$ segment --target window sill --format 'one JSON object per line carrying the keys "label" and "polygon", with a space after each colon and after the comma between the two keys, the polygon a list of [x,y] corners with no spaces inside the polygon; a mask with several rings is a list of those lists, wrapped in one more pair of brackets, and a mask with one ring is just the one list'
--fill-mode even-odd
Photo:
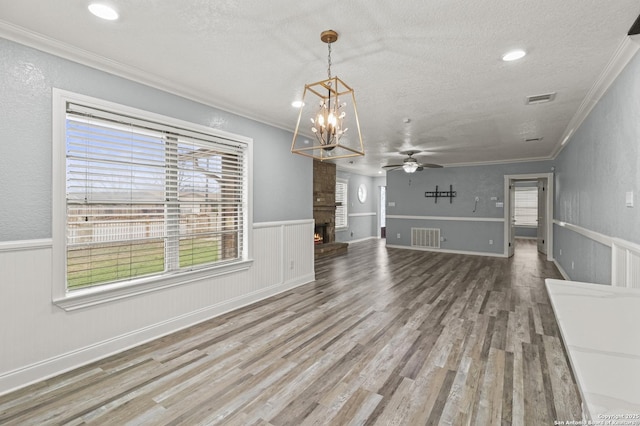
{"label": "window sill", "polygon": [[66,311],[72,311],[139,295],[162,290],[196,281],[247,270],[252,266],[253,260],[247,260],[186,272],[182,272],[168,275],[144,278],[124,283],[118,283],[92,288],[83,289],[67,292],[64,297],[54,298],[53,303]]}

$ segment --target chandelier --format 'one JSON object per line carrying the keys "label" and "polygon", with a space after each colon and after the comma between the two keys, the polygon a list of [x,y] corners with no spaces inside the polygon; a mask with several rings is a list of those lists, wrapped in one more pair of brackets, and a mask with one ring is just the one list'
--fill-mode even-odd
{"label": "chandelier", "polygon": [[[354,91],[338,77],[331,75],[331,45],[338,40],[338,33],[332,30],[328,30],[321,33],[321,40],[328,45],[328,79],[305,85],[299,114],[292,142],[291,152],[320,160],[335,159],[365,155],[358,117]],[[356,127],[355,131],[348,132],[347,122]]]}

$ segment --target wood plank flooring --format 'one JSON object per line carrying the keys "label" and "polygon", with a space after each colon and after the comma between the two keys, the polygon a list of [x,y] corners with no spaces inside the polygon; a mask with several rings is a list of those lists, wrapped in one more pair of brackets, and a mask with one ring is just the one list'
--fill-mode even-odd
{"label": "wood plank flooring", "polygon": [[551,425],[555,422],[581,419],[579,397],[543,283],[546,277],[561,278],[555,267],[536,252],[534,242],[521,240],[512,259],[492,258],[385,248],[383,239],[350,244],[348,255],[316,261],[316,282],[298,288],[0,398],[0,424],[33,425],[52,424],[177,425],[181,424],[296,425],[326,424],[343,425],[418,425],[422,424],[479,425]]}

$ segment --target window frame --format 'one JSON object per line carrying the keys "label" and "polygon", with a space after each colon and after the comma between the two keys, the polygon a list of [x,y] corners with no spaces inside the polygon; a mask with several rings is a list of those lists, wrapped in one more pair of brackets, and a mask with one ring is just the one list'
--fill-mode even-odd
{"label": "window frame", "polygon": [[[348,229],[348,211],[349,189],[349,181],[345,179],[336,178],[335,199],[336,204],[335,219],[335,230],[343,230]],[[338,201],[337,196],[338,193],[337,188],[338,184],[344,185],[344,201]],[[338,215],[339,207],[345,211],[342,215],[344,219],[344,226],[338,226]],[[341,202],[340,206],[336,205]]]}
{"label": "window frame", "polygon": [[[185,284],[204,279],[249,269],[253,263],[251,245],[252,240],[253,206],[252,188],[253,158],[253,139],[151,112],[55,88],[52,95],[52,199],[52,301],[63,309],[69,311]],[[66,276],[66,233],[67,225],[66,174],[66,108],[68,103],[84,105],[90,108],[102,109],[116,113],[207,134],[214,137],[233,140],[246,145],[245,159],[247,170],[244,196],[245,200],[242,252],[239,259],[203,267],[188,271],[176,271],[95,286],[71,290],[67,289]]]}

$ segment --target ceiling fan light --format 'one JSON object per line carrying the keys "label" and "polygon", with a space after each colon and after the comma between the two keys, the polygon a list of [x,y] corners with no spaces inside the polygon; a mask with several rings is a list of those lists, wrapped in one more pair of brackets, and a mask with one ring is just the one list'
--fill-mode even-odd
{"label": "ceiling fan light", "polygon": [[418,168],[418,164],[415,162],[405,162],[402,167],[405,172],[408,173],[414,173]]}

